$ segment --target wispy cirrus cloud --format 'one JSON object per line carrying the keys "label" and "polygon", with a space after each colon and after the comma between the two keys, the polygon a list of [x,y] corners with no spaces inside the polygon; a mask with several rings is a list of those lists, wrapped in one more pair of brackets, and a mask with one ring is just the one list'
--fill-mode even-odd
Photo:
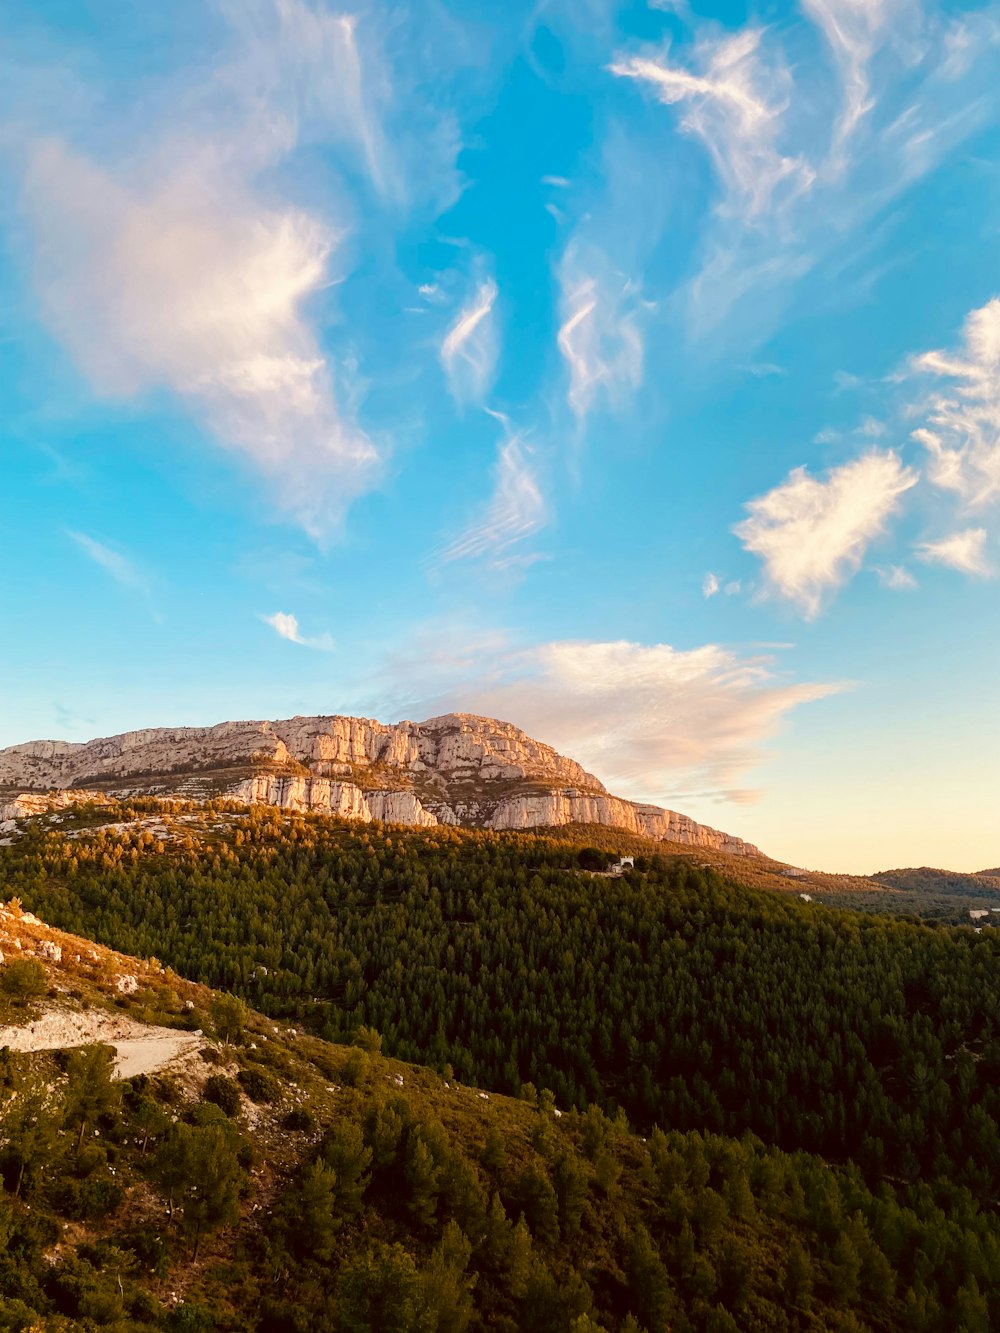
{"label": "wispy cirrus cloud", "polygon": [[460,402],[481,401],[492,383],[498,354],[498,339],[495,323],[494,307],[498,296],[498,288],[492,277],[477,283],[473,296],[450,326],[441,344],[440,357],[453,396]]}
{"label": "wispy cirrus cloud", "polygon": [[598,246],[573,238],[559,263],[560,319],[557,342],[569,373],[568,402],[578,420],[585,418],[600,398],[613,408],[642,382],[644,349],[640,320],[643,303],[633,282],[617,270]]}
{"label": "wispy cirrus cloud", "polygon": [[793,709],[844,690],[844,683],[791,683],[771,656],[710,645],[688,650],[629,642],[559,641],[517,648],[495,633],[480,639],[461,633],[451,645],[446,635],[435,630],[431,647],[410,649],[388,661],[379,706],[393,714],[426,715],[458,708],[508,720],[581,762],[617,794],[668,804],[699,799],[745,801],[758,795],[742,784]]}
{"label": "wispy cirrus cloud", "polygon": [[902,495],[917,483],[918,474],[892,452],[873,451],[829,471],[824,479],[812,478],[803,466],[793,470],[783,483],[745,506],[750,515],[733,529],[747,550],[762,559],[769,590],[793,603],[808,619],[817,616],[825,598],[857,572],[871,543],[884,532],[887,520],[898,508]]}
{"label": "wispy cirrus cloud", "polygon": [[441,551],[436,560],[437,565],[465,560],[485,560],[495,569],[523,568],[540,558],[537,554],[517,549],[525,540],[538,532],[548,520],[548,507],[540,485],[532,451],[523,434],[511,431],[509,421],[499,413],[493,413],[503,424],[505,437],[499,446],[495,468],[493,494],[489,503],[464,531]]}
{"label": "wispy cirrus cloud", "polygon": [[138,566],[132,558],[121,551],[78,531],[67,530],[67,535],[86,556],[122,587],[138,592],[148,597],[151,591],[151,582],[148,575]]}
{"label": "wispy cirrus cloud", "polygon": [[661,103],[685,106],[680,128],[700,139],[711,156],[724,188],[720,206],[724,211],[752,217],[772,207],[780,190],[786,193],[809,188],[814,173],[802,158],[785,154],[779,147],[783,115],[788,105],[791,82],[785,63],[769,54],[762,43],[763,31],[751,27],[729,36],[704,40],[695,49],[692,69],[662,58],[636,55],[617,58],[609,68],[614,75],[639,81],[651,88]]}
{"label": "wispy cirrus cloud", "polygon": [[395,194],[405,188],[383,123],[392,103],[392,77],[371,26],[354,15],[336,12],[301,0],[221,0],[220,7],[240,41],[235,57],[216,72],[216,80],[229,102],[245,103],[248,89],[253,91],[248,123],[265,158],[292,151],[302,135],[320,134],[325,141],[347,144],[378,194]]}
{"label": "wispy cirrus cloud", "polygon": [[836,122],[830,148],[829,167],[836,171],[846,165],[845,154],[847,142],[874,105],[870,64],[885,40],[891,25],[907,21],[920,24],[919,5],[883,0],[804,0],[803,10],[823,32],[839,69],[842,88],[842,106]]}
{"label": "wispy cirrus cloud", "polygon": [[297,618],[292,614],[279,611],[269,615],[260,615],[259,619],[269,626],[279,637],[298,645],[327,652],[334,651],[335,645],[331,636],[327,632],[317,636],[302,635]]}
{"label": "wispy cirrus cloud", "polygon": [[[1000,40],[1000,20],[994,8],[954,16],[922,11],[917,0],[806,0],[807,27],[749,25],[734,33],[692,16],[693,42],[674,53],[660,46],[620,51],[609,68],[616,76],[631,79],[669,107],[676,107],[678,129],[700,141],[715,172],[715,220],[705,230],[700,266],[676,297],[696,341],[711,337],[716,355],[735,344],[745,349],[762,343],[796,304],[810,310],[814,295],[810,277],[823,265],[849,270],[874,243],[869,223],[879,211],[934,168],[970,134],[999,117],[1000,99],[992,73]],[[801,55],[810,28],[832,57],[831,79]],[[651,171],[663,142],[650,140],[645,149]]]}
{"label": "wispy cirrus cloud", "polygon": [[956,532],[939,540],[921,544],[917,549],[918,558],[928,564],[940,564],[965,574],[979,576],[989,576],[994,572],[986,554],[987,533],[985,528],[979,527]]}

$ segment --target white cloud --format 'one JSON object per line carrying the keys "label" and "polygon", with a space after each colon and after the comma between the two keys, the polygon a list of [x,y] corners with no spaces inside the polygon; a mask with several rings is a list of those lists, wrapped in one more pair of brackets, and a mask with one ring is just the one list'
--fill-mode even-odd
{"label": "white cloud", "polygon": [[487,559],[494,568],[507,568],[532,562],[539,557],[513,552],[513,548],[541,529],[547,520],[547,508],[527,446],[521,435],[509,435],[500,446],[494,476],[494,491],[490,503],[465,531],[445,548],[438,558],[438,563],[466,560]]}
{"label": "white cloud", "polygon": [[935,542],[924,543],[918,549],[918,557],[926,563],[937,563],[970,575],[989,576],[993,571],[986,554],[987,531],[983,528],[969,528]]}
{"label": "white cloud", "polygon": [[702,592],[704,597],[708,599],[716,595],[720,590],[720,581],[717,575],[712,572],[705,573],[702,583]]}
{"label": "white cloud", "polygon": [[[359,426],[349,395],[350,361],[325,348],[310,309],[371,235],[376,246],[400,229],[408,209],[444,206],[456,196],[458,139],[441,70],[469,62],[454,25],[435,23],[436,44],[424,41],[422,17],[382,23],[375,5],[356,18],[307,0],[219,0],[226,26],[213,23],[212,58],[183,59],[131,97],[124,116],[114,87],[93,89],[76,115],[63,115],[57,99],[43,112],[19,93],[12,114],[26,165],[21,196],[24,237],[44,318],[97,393],[118,399],[173,394],[212,441],[238,454],[266,477],[269,496],[318,538],[336,528],[348,503],[378,482],[381,453]],[[311,153],[305,171],[288,169],[303,148]],[[61,121],[69,128],[62,136],[34,129]]]}
{"label": "white cloud", "polygon": [[148,595],[150,591],[150,583],[147,575],[142,572],[128,556],[85,534],[67,529],[67,534],[85,554],[116,582],[123,587]]}
{"label": "white cloud", "polygon": [[831,470],[824,481],[809,476],[804,467],[796,468],[780,486],[746,505],[750,516],[734,528],[746,548],[763,560],[770,589],[796,604],[809,619],[819,612],[825,595],[856,573],[871,542],[883,532],[886,520],[897,509],[901,495],[917,483],[918,476],[893,453],[874,451]]}
{"label": "white cloud", "polygon": [[611,406],[617,405],[625,393],[638,387],[642,380],[644,347],[640,325],[641,302],[633,283],[614,269],[602,251],[595,246],[575,240],[569,244],[558,267],[561,323],[556,340],[569,372],[568,402],[577,419],[585,418],[601,394]]}
{"label": "white cloud", "polygon": [[[752,24],[732,34],[710,20],[692,17],[693,42],[675,53],[647,49],[619,54],[611,70],[653,89],[662,102],[679,106],[679,128],[703,144],[718,181],[716,217],[702,228],[704,252],[696,273],[677,294],[695,339],[710,341],[716,357],[745,351],[764,342],[795,308],[811,316],[836,282],[837,299],[850,301],[879,270],[860,262],[881,239],[870,221],[971,135],[998,116],[998,90],[994,74],[1000,26],[995,8],[955,16],[920,12],[919,0],[807,0],[808,27],[784,22],[762,29]],[[827,80],[808,47],[813,23],[833,54],[836,78]],[[640,137],[648,172],[664,172],[663,136]]]}
{"label": "white cloud", "polygon": [[834,131],[831,155],[835,166],[843,166],[843,155],[846,144],[873,105],[869,65],[894,23],[920,21],[918,12],[903,16],[896,11],[905,7],[888,0],[803,0],[804,11],[824,33],[840,69],[843,103]]}
{"label": "white cloud", "polygon": [[325,651],[334,651],[335,645],[328,632],[318,636],[304,636],[300,631],[299,622],[294,615],[280,611],[270,615],[260,615],[260,619],[271,627],[280,637],[298,645]]}
{"label": "white cloud", "polygon": [[32,221],[36,250],[36,283],[46,319],[96,390],[106,396],[128,398],[164,388],[174,392],[220,443],[245,455],[268,476],[282,503],[317,534],[332,526],[346,502],[372,483],[379,462],[373,445],[339,413],[331,370],[300,310],[305,299],[322,284],[335,237],[328,227],[298,209],[267,210],[236,182],[210,182],[204,161],[147,187],[124,184],[62,144],[50,141],[35,146],[25,183],[24,205]]}
{"label": "white cloud", "polygon": [[467,635],[456,636],[454,655],[438,633],[426,657],[411,653],[392,662],[386,687],[410,717],[459,708],[508,720],[586,766],[616,794],[670,804],[698,796],[738,800],[754,796],[740,784],[791,709],[840,691],[842,684],[788,684],[770,656],[741,654],[714,644],[682,652],[664,644],[570,641],[552,642],[521,650],[511,648],[493,634],[476,648]]}
{"label": "white cloud", "polygon": [[251,126],[261,152],[268,157],[290,151],[302,135],[319,134],[325,142],[347,144],[379,194],[395,194],[402,188],[396,163],[382,124],[392,98],[392,80],[369,29],[355,17],[297,0],[221,0],[222,12],[241,40],[238,56],[216,74],[222,94],[241,102],[252,97]]}
{"label": "white cloud", "polygon": [[890,590],[899,591],[915,589],[918,585],[916,580],[913,576],[903,565],[891,565],[887,567],[877,567],[875,571],[881,585]]}
{"label": "white cloud", "polygon": [[477,285],[473,298],[461,311],[449,329],[441,345],[440,356],[453,395],[459,402],[480,401],[491,385],[496,365],[498,347],[493,310],[498,294],[497,284],[489,277]]}
{"label": "white cloud", "polygon": [[1000,297],[969,313],[963,328],[963,344],[958,351],[931,351],[912,359],[911,368],[919,373],[936,377],[944,386],[921,407],[925,423],[912,433],[929,453],[929,479],[938,487],[955,493],[972,509],[981,508],[1000,500]]}
{"label": "white cloud", "polygon": [[809,188],[814,173],[801,158],[786,155],[779,148],[791,79],[782,61],[767,58],[760,29],[747,28],[735,34],[703,40],[694,48],[694,70],[645,56],[620,57],[610,66],[613,74],[650,84],[661,102],[686,106],[681,128],[699,138],[709,152],[725,190],[721,206],[724,212],[753,216],[770,209],[781,186],[785,193]]}

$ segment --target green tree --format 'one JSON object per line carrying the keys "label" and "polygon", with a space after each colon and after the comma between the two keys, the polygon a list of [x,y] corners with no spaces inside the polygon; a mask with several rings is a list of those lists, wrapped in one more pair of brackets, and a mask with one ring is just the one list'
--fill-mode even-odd
{"label": "green tree", "polygon": [[76,1150],[79,1154],[86,1131],[93,1128],[100,1116],[117,1111],[122,1095],[122,1084],[114,1080],[115,1048],[100,1044],[92,1044],[77,1048],[70,1054],[67,1064],[68,1086],[64,1103],[64,1117],[67,1125],[78,1126]]}
{"label": "green tree", "polygon": [[12,1085],[2,1090],[5,1095],[0,1107],[0,1142],[3,1148],[4,1165],[14,1173],[14,1197],[20,1195],[26,1174],[51,1165],[55,1154],[58,1114],[46,1078],[26,1067],[18,1067],[12,1078]]}
{"label": "green tree", "polygon": [[320,1162],[314,1162],[304,1172],[297,1191],[289,1197],[289,1213],[288,1220],[292,1234],[293,1247],[300,1248],[322,1262],[327,1262],[333,1257],[340,1221],[336,1214],[335,1192],[337,1183],[337,1173]]}
{"label": "green tree", "polygon": [[969,1277],[958,1292],[955,1303],[955,1326],[961,1329],[963,1333],[989,1333],[991,1326],[990,1313],[988,1301],[982,1293],[974,1277]]}
{"label": "green tree", "polygon": [[351,1216],[360,1211],[371,1177],[372,1150],[366,1146],[361,1129],[356,1123],[348,1121],[338,1125],[330,1132],[323,1149],[324,1161],[334,1174],[333,1198],[336,1210],[341,1216]]}
{"label": "green tree", "polygon": [[417,1318],[422,1286],[415,1262],[409,1253],[399,1244],[378,1246],[354,1261],[342,1272],[335,1286],[335,1326],[339,1333],[416,1333],[418,1326]]}
{"label": "green tree", "polygon": [[785,1300],[790,1307],[805,1310],[810,1310],[814,1284],[814,1273],[811,1259],[799,1240],[795,1238],[789,1246],[785,1265],[783,1290]]}
{"label": "green tree", "polygon": [[407,1206],[412,1216],[423,1226],[430,1226],[435,1218],[440,1192],[440,1173],[435,1163],[431,1150],[418,1130],[409,1135],[404,1172],[409,1191]]}
{"label": "green tree", "polygon": [[229,993],[218,993],[210,1001],[209,1012],[215,1033],[226,1044],[238,1044],[242,1037],[248,1013],[245,1003],[238,997]]}
{"label": "green tree", "polygon": [[370,1056],[377,1056],[381,1054],[382,1046],[382,1038],[380,1033],[374,1028],[362,1025],[354,1034],[353,1045]]}
{"label": "green tree", "polygon": [[223,1074],[213,1074],[207,1080],[202,1094],[205,1101],[219,1106],[230,1119],[239,1113],[241,1103],[239,1087],[235,1080]]}
{"label": "green tree", "polygon": [[192,1261],[196,1259],[201,1241],[205,1235],[238,1219],[240,1192],[246,1178],[240,1163],[233,1137],[221,1124],[193,1128],[185,1163],[186,1175],[183,1186],[184,1211],[183,1216],[184,1231],[193,1242]]}
{"label": "green tree", "polygon": [[476,1283],[476,1275],[469,1276],[467,1272],[472,1246],[455,1221],[451,1221],[445,1227],[440,1243],[433,1251],[428,1265],[422,1275],[422,1291],[420,1303],[420,1325],[430,1333],[465,1333],[473,1313],[473,1289]]}
{"label": "green tree", "polygon": [[671,1285],[667,1271],[645,1227],[639,1226],[632,1235],[627,1254],[627,1269],[630,1285],[638,1316],[650,1329],[660,1329],[668,1326],[674,1304]]}

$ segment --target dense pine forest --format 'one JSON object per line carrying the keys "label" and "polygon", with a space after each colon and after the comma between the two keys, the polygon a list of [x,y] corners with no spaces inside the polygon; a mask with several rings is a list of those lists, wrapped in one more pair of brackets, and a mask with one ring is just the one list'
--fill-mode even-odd
{"label": "dense pine forest", "polygon": [[598,1108],[560,1113],[550,1093],[524,1089],[516,1102],[386,1058],[377,1033],[361,1027],[351,1048],[333,1046],[247,1011],[235,997],[209,994],[150,962],[133,994],[117,994],[107,961],[80,964],[47,968],[25,957],[0,969],[0,1021],[29,1022],[48,989],[69,1006],[106,1007],[205,1035],[193,1071],[113,1080],[107,1046],[29,1056],[0,1051],[0,1330],[163,1329],[173,1333],[462,1333],[483,1329],[531,1333],[760,1333],[766,1330],[893,1331],[988,1333],[1000,1316],[1000,1228],[969,1192],[944,1183],[868,1187],[857,1169],[769,1147],[756,1138],[658,1128],[644,1138]]}
{"label": "dense pine forest", "polygon": [[113,1081],[103,1047],[38,1058],[0,1051],[0,1330],[84,1328],[259,1329],[264,1333],[454,1333],[482,1328],[622,1333],[758,1330],[986,1330],[1000,1325],[1000,939],[991,933],[853,913],[732,884],[682,858],[647,853],[620,877],[605,873],[610,851],[569,838],[362,826],[263,810],[195,812],[147,805],[74,815],[55,828],[40,821],[0,852],[0,891],[46,921],[145,960],[155,982],[127,996],[46,981],[33,961],[0,968],[0,1019],[23,1022],[48,993],[68,1003],[124,1006],[143,1019],[206,1033],[201,1074],[182,1087],[168,1077]]}
{"label": "dense pine forest", "polygon": [[644,1134],[656,1127],[734,1136],[752,1133],[768,1144],[858,1166],[868,1184],[946,1180],[987,1204],[1000,1194],[1000,945],[995,935],[835,910],[726,884],[709,870],[653,856],[619,878],[596,873],[607,853],[545,837],[368,827],[257,810],[213,827],[193,825],[169,846],[138,826],[68,836],[38,831],[4,850],[0,871],[8,889],[47,920],[140,956],[157,955],[185,976],[235,992],[268,1014],[295,1019],[325,1038],[349,1041],[360,1026],[379,1030],[387,1053],[501,1092],[546,1089],[560,1108],[619,1110]]}

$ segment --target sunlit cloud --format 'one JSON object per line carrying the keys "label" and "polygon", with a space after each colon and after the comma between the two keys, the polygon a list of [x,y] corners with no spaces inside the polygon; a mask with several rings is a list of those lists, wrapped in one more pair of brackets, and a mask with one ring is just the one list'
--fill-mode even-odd
{"label": "sunlit cloud", "polygon": [[939,564],[969,575],[987,576],[993,573],[986,551],[987,534],[986,529],[981,527],[962,530],[938,541],[925,543],[918,547],[918,557],[926,563]]}
{"label": "sunlit cloud", "polygon": [[556,340],[569,372],[568,402],[577,419],[585,418],[600,397],[613,407],[642,382],[644,351],[639,315],[643,304],[633,283],[615,270],[599,248],[573,240],[567,248],[559,266],[561,322]]}
{"label": "sunlit cloud", "polygon": [[711,572],[705,574],[702,583],[702,592],[704,597],[708,599],[718,594],[720,590],[720,581],[717,575]]}
{"label": "sunlit cloud", "polygon": [[24,205],[33,222],[36,249],[36,283],[46,319],[97,392],[110,398],[130,398],[165,388],[173,391],[219,443],[246,456],[269,477],[283,505],[317,534],[333,526],[345,503],[371,484],[379,465],[375,448],[338,410],[331,369],[301,314],[302,302],[321,285],[336,237],[318,220],[291,208],[271,213],[237,187],[216,189],[196,170],[144,188],[123,184],[58,141],[36,145],[25,182]]}
{"label": "sunlit cloud", "polygon": [[259,617],[264,623],[270,626],[279,637],[298,645],[323,651],[333,651],[335,647],[334,641],[328,633],[315,636],[306,636],[301,633],[298,620],[293,614],[278,611],[270,615],[263,615]]}
{"label": "sunlit cloud", "polygon": [[884,531],[887,519],[897,510],[902,494],[916,484],[919,474],[903,465],[896,453],[875,451],[830,470],[822,480],[810,476],[804,467],[796,468],[781,485],[745,505],[750,515],[733,529],[748,550],[763,561],[769,590],[791,601],[809,619],[818,614],[826,597],[856,573],[870,544]]}
{"label": "sunlit cloud", "polygon": [[935,377],[942,386],[923,406],[924,423],[912,433],[929,453],[928,476],[934,485],[956,494],[972,509],[982,508],[1000,500],[1000,299],[996,298],[969,314],[963,328],[962,346],[956,351],[932,351],[913,358],[910,369],[922,375]]}
{"label": "sunlit cloud", "polygon": [[581,763],[618,795],[668,804],[699,796],[740,801],[755,797],[742,783],[794,708],[846,689],[842,683],[790,683],[771,656],[709,645],[684,652],[668,645],[625,642],[559,641],[518,649],[494,633],[477,642],[464,634],[455,635],[454,652],[445,635],[436,631],[428,650],[410,649],[388,662],[381,707],[415,717],[456,709],[507,719]]}
{"label": "sunlit cloud", "polygon": [[459,402],[480,401],[491,385],[495,370],[498,351],[498,341],[495,326],[494,307],[498,294],[496,282],[489,278],[477,285],[473,298],[461,311],[446,333],[440,348],[440,357],[453,395]]}
{"label": "sunlit cloud", "polygon": [[[379,481],[385,451],[359,423],[350,350],[340,354],[329,343],[330,308],[316,321],[319,294],[343,277],[358,247],[345,244],[364,200],[366,230],[392,231],[410,207],[447,204],[459,189],[454,166],[459,144],[452,113],[440,109],[426,54],[395,28],[298,0],[223,0],[219,55],[193,78],[188,65],[167,76],[158,96],[135,102],[128,153],[96,94],[64,135],[39,133],[40,112],[18,140],[24,167],[20,204],[25,245],[43,318],[95,392],[105,398],[147,401],[165,393],[178,400],[205,439],[241,457],[266,479],[269,499],[319,539],[336,531],[349,504]],[[327,178],[286,170],[294,152],[319,145],[329,150]],[[300,188],[309,193],[308,205],[287,197]]]}

